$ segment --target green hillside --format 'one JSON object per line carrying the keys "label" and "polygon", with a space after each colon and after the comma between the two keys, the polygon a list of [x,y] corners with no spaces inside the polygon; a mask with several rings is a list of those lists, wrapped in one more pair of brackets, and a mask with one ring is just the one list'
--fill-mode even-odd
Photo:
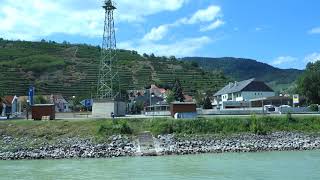
{"label": "green hillside", "polygon": [[182,61],[193,62],[197,62],[199,66],[205,70],[214,71],[221,71],[234,80],[239,81],[252,78],[255,78],[259,80],[267,82],[268,84],[276,90],[284,90],[289,88],[293,85],[299,75],[300,76],[304,71],[293,69],[282,69],[276,68],[267,64],[259,62],[255,60],[248,59],[234,58],[229,57],[219,58],[214,58],[192,57],[182,58]]}
{"label": "green hillside", "polygon": [[[67,97],[75,95],[89,97],[95,93],[98,71],[100,48],[88,45],[78,44],[73,45],[68,43],[59,44],[54,42],[39,42],[11,41],[0,39],[0,95],[26,95],[27,90],[30,85],[35,85],[37,94],[61,94]],[[155,83],[163,86],[173,83],[175,78],[179,78],[186,93],[192,95],[198,90],[207,90],[216,91],[227,82],[227,78],[221,73],[206,72],[193,64],[189,62],[181,62],[172,57],[171,58],[150,56],[146,55],[142,56],[134,51],[118,50],[118,68],[120,79],[121,89],[125,90],[142,89],[146,86]]]}

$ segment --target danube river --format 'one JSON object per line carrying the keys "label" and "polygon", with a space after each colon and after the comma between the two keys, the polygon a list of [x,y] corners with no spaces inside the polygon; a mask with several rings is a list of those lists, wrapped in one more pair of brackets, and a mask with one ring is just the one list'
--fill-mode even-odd
{"label": "danube river", "polygon": [[109,179],[134,179],[151,180],[163,179],[167,180],[178,179],[208,179],[231,180],[303,180],[320,180],[320,151],[306,151],[304,152],[278,152],[256,153],[243,153],[239,154],[235,153],[179,156],[147,157],[120,158],[110,159],[90,159],[68,160],[44,160],[22,161],[0,161],[0,179],[21,179],[26,180],[37,179],[41,180],[50,179]]}

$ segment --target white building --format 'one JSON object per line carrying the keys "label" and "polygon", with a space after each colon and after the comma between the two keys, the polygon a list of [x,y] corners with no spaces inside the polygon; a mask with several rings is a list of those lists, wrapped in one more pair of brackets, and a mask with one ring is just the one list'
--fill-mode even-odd
{"label": "white building", "polygon": [[250,79],[245,81],[230,83],[219,91],[214,95],[214,99],[213,106],[219,109],[237,108],[250,107],[250,100],[260,98],[272,97],[275,96],[275,92],[267,85],[264,82],[255,80],[256,79]]}

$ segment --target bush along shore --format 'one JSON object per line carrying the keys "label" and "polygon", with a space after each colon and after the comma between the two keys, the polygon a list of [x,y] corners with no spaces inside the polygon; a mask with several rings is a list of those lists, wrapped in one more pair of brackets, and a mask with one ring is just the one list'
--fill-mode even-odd
{"label": "bush along shore", "polygon": [[114,123],[110,120],[62,121],[45,122],[19,121],[0,122],[0,160],[45,159],[93,158],[107,158],[129,156],[172,155],[178,155],[208,153],[243,152],[280,151],[305,150],[315,150],[320,149],[320,118],[316,117],[300,118],[296,118],[290,115],[282,117],[259,117],[253,116],[249,118],[221,119],[176,120],[168,119],[142,120],[120,120]]}

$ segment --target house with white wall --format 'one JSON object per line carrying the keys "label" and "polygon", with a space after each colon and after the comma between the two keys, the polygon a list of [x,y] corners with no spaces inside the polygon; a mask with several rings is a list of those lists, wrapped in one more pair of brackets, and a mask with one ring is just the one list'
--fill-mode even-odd
{"label": "house with white wall", "polygon": [[243,81],[230,83],[220,90],[215,94],[214,95],[214,99],[213,106],[219,109],[241,108],[246,107],[250,107],[250,100],[260,98],[272,97],[275,96],[275,93],[268,85],[261,81],[258,81],[254,79],[251,79]]}

